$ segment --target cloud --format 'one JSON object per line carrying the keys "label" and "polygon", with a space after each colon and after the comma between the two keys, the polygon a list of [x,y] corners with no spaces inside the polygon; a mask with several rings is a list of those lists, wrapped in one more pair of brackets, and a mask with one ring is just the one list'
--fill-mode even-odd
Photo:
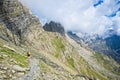
{"label": "cloud", "polygon": [[[83,0],[85,1],[81,0],[19,0],[21,1],[30,8],[33,13],[34,14],[38,16],[42,23],[45,23],[46,21],[50,21],[52,20],[58,22],[59,22],[64,26],[66,31],[69,30],[76,32],[81,33],[95,34],[104,35],[106,31],[112,28],[113,29],[114,29],[117,34],[120,35],[120,13],[119,8],[120,10],[119,0]],[[109,16],[113,14],[116,14],[113,16]]]}

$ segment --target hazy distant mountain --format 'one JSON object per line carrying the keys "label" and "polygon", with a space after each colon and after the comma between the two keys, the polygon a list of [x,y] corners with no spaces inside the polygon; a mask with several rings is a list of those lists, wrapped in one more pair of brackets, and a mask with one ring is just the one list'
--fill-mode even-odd
{"label": "hazy distant mountain", "polygon": [[110,36],[103,39],[104,38],[97,36],[99,35],[93,35],[91,36],[87,35],[89,36],[83,35],[85,37],[80,37],[75,34],[68,32],[68,35],[77,42],[79,42],[79,43],[83,42],[90,48],[97,52],[103,53],[107,55],[112,57],[114,59],[119,63],[120,63],[120,36],[113,34],[115,35],[110,35]]}

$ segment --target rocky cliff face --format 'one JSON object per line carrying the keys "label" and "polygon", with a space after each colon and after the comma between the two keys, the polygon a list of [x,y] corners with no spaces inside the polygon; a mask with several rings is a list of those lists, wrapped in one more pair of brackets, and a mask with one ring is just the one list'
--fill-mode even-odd
{"label": "rocky cliff face", "polygon": [[[46,31],[43,30],[39,21],[36,17],[29,13],[29,10],[25,7],[17,0],[1,0],[0,3],[0,76],[1,74],[0,79],[4,80],[5,79],[14,80],[12,79],[21,80],[72,80],[107,80],[112,79],[110,80],[116,79],[116,80],[120,78],[119,75],[105,68],[100,63],[96,61],[96,57],[99,55],[94,56],[93,51],[86,49],[78,44],[73,40],[66,34],[65,35],[64,28],[59,27],[62,25],[52,22],[49,24],[47,24]],[[26,54],[29,50],[31,53],[31,57],[29,58],[26,57]],[[117,67],[116,70],[120,66],[112,60],[112,64],[113,62],[115,66],[110,68]],[[110,61],[107,56],[102,62],[104,62],[104,60]],[[103,54],[102,56],[100,55],[102,59],[103,58]],[[64,33],[64,36],[60,35]],[[48,32],[48,31],[52,31],[53,32]],[[50,29],[48,28],[51,27]],[[8,74],[5,73],[10,73]]]}
{"label": "rocky cliff face", "polygon": [[61,34],[61,35],[65,35],[65,31],[63,26],[59,23],[57,23],[53,21],[52,21],[48,24],[47,22],[43,27],[43,29],[47,31],[53,32],[57,32]]}
{"label": "rocky cliff face", "polygon": [[[22,5],[19,1],[15,0],[10,0],[12,1],[6,0],[1,0],[0,3],[0,11],[1,25],[2,23],[4,27],[5,25],[8,30],[9,28],[10,33],[9,31],[7,36],[6,34],[6,37],[10,36],[8,39],[12,40],[13,39],[16,44],[20,44],[18,43],[23,39],[20,39],[24,36],[22,36],[25,32],[26,34],[26,30],[29,29],[27,28],[33,25],[39,25],[40,28],[40,24],[38,19],[34,16],[31,15],[33,14],[30,14],[28,9],[27,8],[22,6]],[[11,35],[8,34],[11,33]]]}

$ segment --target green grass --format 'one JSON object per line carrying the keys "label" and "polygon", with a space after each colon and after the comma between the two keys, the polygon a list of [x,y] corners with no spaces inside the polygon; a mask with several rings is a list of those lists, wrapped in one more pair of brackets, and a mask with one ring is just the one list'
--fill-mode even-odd
{"label": "green grass", "polygon": [[44,72],[49,72],[49,68],[47,64],[46,64],[42,61],[39,62],[40,69]]}
{"label": "green grass", "polygon": [[70,57],[69,58],[68,56],[67,61],[71,68],[75,68],[74,61],[74,59]]}
{"label": "green grass", "polygon": [[97,72],[91,67],[90,66],[82,57],[78,60],[78,62],[80,69],[79,68],[80,71],[79,72],[83,75],[87,75],[85,76],[97,78],[101,80],[106,80],[106,78]]}
{"label": "green grass", "polygon": [[9,56],[10,56],[10,58],[15,60],[19,66],[20,65],[22,67],[28,67],[28,61],[27,57],[26,57],[22,55],[18,54],[20,52],[17,53],[7,48],[1,47],[0,48],[0,54],[2,51],[2,55],[4,53],[5,54]]}
{"label": "green grass", "polygon": [[65,49],[65,47],[63,43],[62,42],[61,38],[56,38],[58,37],[54,38],[52,41],[52,43],[55,47],[56,49],[56,51],[60,51],[60,50],[64,51]]}
{"label": "green grass", "polygon": [[14,17],[18,16],[24,11],[17,11],[19,12],[15,12],[7,14],[7,16]]}
{"label": "green grass", "polygon": [[65,50],[65,45],[63,43],[61,38],[55,37],[56,38],[52,39],[52,43],[51,41],[52,44],[55,48],[54,56],[57,58],[61,57],[60,56],[60,52],[66,51]]}
{"label": "green grass", "polygon": [[55,53],[54,57],[55,56],[57,58],[61,57],[60,56],[60,54],[59,53]]}
{"label": "green grass", "polygon": [[40,39],[44,42],[48,41],[47,40],[47,38],[45,36]]}
{"label": "green grass", "polygon": [[[90,66],[84,59],[85,58],[80,57],[80,60],[79,58],[77,63],[79,67],[79,70],[78,70],[81,75],[83,75],[87,76],[91,78],[95,78],[96,80],[96,78],[100,80],[106,80],[106,78],[102,75],[97,72],[91,67]],[[67,57],[67,63],[68,63],[70,68],[76,70],[77,68],[75,66],[75,62],[73,58],[69,57]]]}
{"label": "green grass", "polygon": [[[119,64],[118,64],[112,59],[108,57],[107,56],[100,53],[96,53],[95,55],[94,53],[94,57],[97,61],[98,62],[106,69],[118,75],[120,75],[120,72],[115,71],[115,68],[119,68],[120,66]],[[118,67],[118,65],[119,65],[119,66]]]}
{"label": "green grass", "polygon": [[38,80],[43,80],[40,76]]}
{"label": "green grass", "polygon": [[109,65],[111,65],[109,61],[105,59],[101,53],[96,53],[94,56],[97,60],[100,64],[101,62],[101,66],[102,64],[106,69],[111,71],[112,69],[113,71],[113,67]]}

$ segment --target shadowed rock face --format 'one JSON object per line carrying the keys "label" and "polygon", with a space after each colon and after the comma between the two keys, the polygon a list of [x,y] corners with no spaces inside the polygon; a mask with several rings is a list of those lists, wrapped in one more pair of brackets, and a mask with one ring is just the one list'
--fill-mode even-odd
{"label": "shadowed rock face", "polygon": [[113,49],[120,54],[120,36],[114,35],[111,36],[105,39],[106,40],[106,44],[112,49]]}
{"label": "shadowed rock face", "polygon": [[[4,24],[9,31],[10,31],[13,36],[12,37],[14,38],[14,42],[19,43],[22,38],[22,37],[26,32],[29,27],[35,25],[33,26],[38,25],[40,28],[41,26],[39,22],[38,18],[37,18],[31,14],[30,13],[28,9],[24,6],[17,0],[0,0],[0,23]],[[11,40],[13,39],[8,38]],[[5,32],[4,32],[2,33],[7,33]],[[9,32],[8,34],[10,34]]]}
{"label": "shadowed rock face", "polygon": [[51,21],[50,23],[46,23],[43,27],[45,31],[56,32],[60,33],[62,35],[66,34],[65,33],[64,27],[59,23],[58,23]]}
{"label": "shadowed rock face", "polygon": [[118,62],[120,63],[120,36],[116,35],[113,35],[105,39],[106,43],[107,46],[115,52],[111,54],[113,54],[113,58]]}
{"label": "shadowed rock face", "polygon": [[2,18],[3,18],[5,23],[7,24],[8,28],[9,29],[13,31],[14,30],[17,34],[17,31],[19,35],[21,30],[22,32],[23,30],[24,29],[30,26],[31,24],[32,22],[32,24],[39,23],[38,21],[39,21],[36,17],[31,15],[29,12],[29,10],[25,7],[23,7],[21,3],[16,0],[1,0],[0,3],[0,11],[1,13],[0,14]]}

